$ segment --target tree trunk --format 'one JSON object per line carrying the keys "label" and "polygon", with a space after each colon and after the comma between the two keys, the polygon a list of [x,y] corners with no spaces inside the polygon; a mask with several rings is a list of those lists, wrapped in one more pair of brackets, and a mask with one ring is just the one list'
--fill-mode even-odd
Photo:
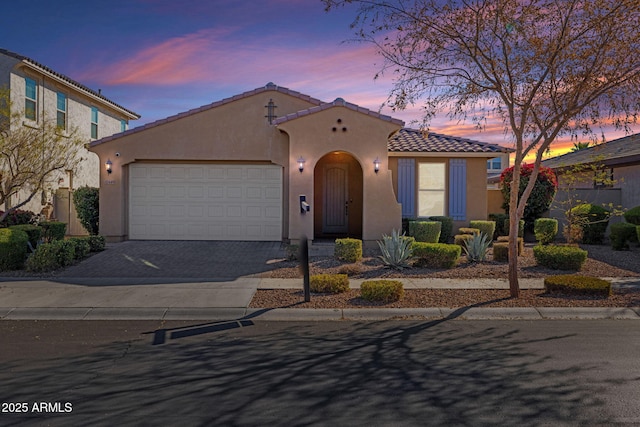
{"label": "tree trunk", "polygon": [[509,237],[508,260],[508,275],[510,294],[511,298],[520,298],[520,291],[518,279],[518,233],[519,229],[518,204],[518,196],[520,181],[520,168],[516,165],[514,168],[510,191],[509,214]]}

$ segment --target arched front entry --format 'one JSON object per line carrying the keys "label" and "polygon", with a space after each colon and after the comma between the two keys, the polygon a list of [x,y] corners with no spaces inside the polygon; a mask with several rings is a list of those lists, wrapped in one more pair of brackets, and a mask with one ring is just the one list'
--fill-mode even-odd
{"label": "arched front entry", "polygon": [[363,196],[363,173],[361,165],[351,154],[341,151],[337,151],[326,154],[318,161],[314,170],[314,203],[316,207],[314,217],[314,238],[326,238],[345,237],[362,238]]}

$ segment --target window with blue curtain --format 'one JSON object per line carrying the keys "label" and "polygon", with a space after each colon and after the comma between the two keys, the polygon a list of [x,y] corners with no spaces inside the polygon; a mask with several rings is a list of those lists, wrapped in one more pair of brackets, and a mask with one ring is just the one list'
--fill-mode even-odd
{"label": "window with blue curtain", "polygon": [[25,79],[25,118],[32,120],[37,120],[37,84],[35,80],[27,77]]}

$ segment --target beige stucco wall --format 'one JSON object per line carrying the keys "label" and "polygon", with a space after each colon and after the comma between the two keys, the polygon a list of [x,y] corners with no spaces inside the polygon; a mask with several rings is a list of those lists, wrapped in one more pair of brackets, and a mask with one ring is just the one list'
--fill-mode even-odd
{"label": "beige stucco wall", "polygon": [[[389,135],[398,130],[400,126],[391,122],[378,119],[342,106],[337,105],[329,109],[282,123],[278,127],[290,136],[290,161],[289,170],[290,184],[289,237],[295,240],[303,236],[311,238],[314,232],[314,212],[321,207],[312,207],[312,211],[307,214],[301,214],[297,200],[300,195],[308,195],[310,200],[314,200],[314,184],[313,175],[317,162],[327,154],[338,151],[350,154],[361,165],[363,178],[362,223],[362,239],[366,241],[379,240],[381,236],[401,227],[401,207],[398,203],[393,190],[392,173],[389,169],[387,145]],[[299,174],[296,161],[301,156],[306,160],[304,173]],[[381,161],[379,174],[374,173],[373,161],[376,157]]]}
{"label": "beige stucco wall", "polygon": [[[0,81],[2,85],[9,87],[14,111],[24,112],[25,90],[25,77],[29,77],[35,80],[38,85],[37,99],[38,103],[37,121],[24,120],[24,125],[39,126],[45,121],[55,121],[57,108],[57,91],[67,94],[67,129],[63,134],[70,135],[71,129],[76,129],[76,136],[87,143],[91,142],[91,107],[97,107],[99,111],[98,125],[99,137],[112,135],[121,131],[121,119],[128,121],[128,117],[111,108],[105,103],[90,98],[70,85],[63,83],[24,65],[14,58],[4,55],[0,55]],[[82,160],[77,168],[71,173],[62,172],[52,177],[48,187],[47,195],[50,202],[54,201],[53,195],[58,188],[77,188],[83,186],[99,187],[99,168],[100,164],[98,156],[82,147],[77,154]],[[33,211],[37,213],[42,209],[41,198],[39,194],[21,209]],[[21,192],[12,200],[14,204],[27,198],[27,192]],[[57,218],[67,223],[68,218]]]}
{"label": "beige stucco wall", "polygon": [[[288,194],[289,190],[287,181],[290,165],[288,136],[267,122],[265,105],[272,99],[277,107],[276,114],[282,115],[308,108],[314,105],[308,101],[273,90],[268,90],[218,105],[212,108],[204,108],[199,112],[190,112],[158,122],[140,131],[133,131],[117,138],[92,146],[91,150],[98,154],[102,166],[109,158],[113,163],[111,176],[107,174],[104,167],[100,167],[101,178],[100,209],[100,232],[110,240],[122,240],[128,237],[127,218],[128,166],[135,162],[224,162],[259,162],[283,166],[284,180],[283,194]],[[285,210],[282,222],[286,225],[289,199],[284,197]],[[294,171],[298,173],[297,166],[293,164]]]}

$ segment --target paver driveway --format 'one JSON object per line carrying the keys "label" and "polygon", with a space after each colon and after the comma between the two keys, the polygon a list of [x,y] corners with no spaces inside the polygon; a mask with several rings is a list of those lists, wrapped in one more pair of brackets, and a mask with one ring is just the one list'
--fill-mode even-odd
{"label": "paver driveway", "polygon": [[55,276],[61,278],[172,278],[215,279],[233,279],[243,276],[257,275],[273,268],[273,263],[284,257],[284,251],[280,242],[238,242],[216,241],[127,241],[110,245],[105,251],[94,255],[80,263],[70,267]]}

